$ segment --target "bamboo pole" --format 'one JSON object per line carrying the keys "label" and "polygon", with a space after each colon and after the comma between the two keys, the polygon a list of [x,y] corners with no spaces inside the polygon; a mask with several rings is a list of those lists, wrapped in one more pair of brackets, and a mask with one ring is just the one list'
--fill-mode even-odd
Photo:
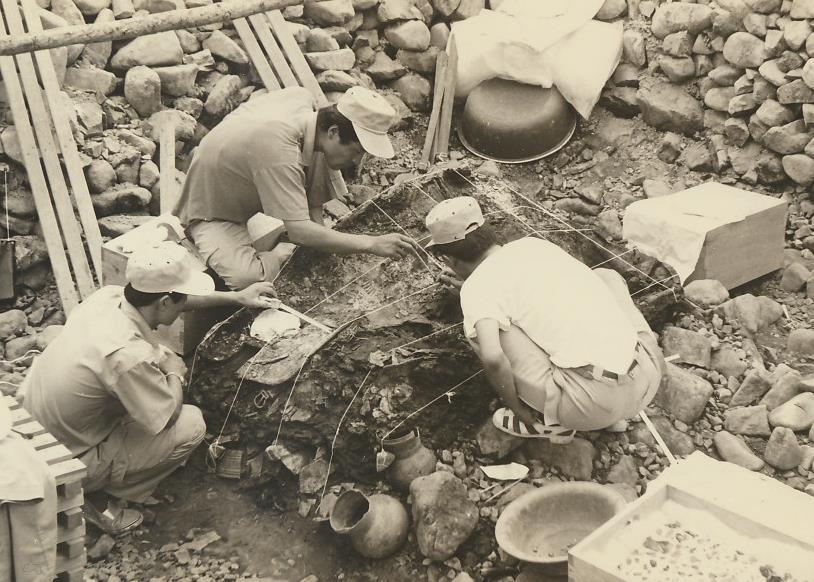
{"label": "bamboo pole", "polygon": [[303,0],[228,0],[220,3],[198,8],[168,11],[139,18],[100,23],[68,26],[35,33],[29,33],[0,38],[0,56],[5,56],[72,45],[129,39],[144,35],[173,30],[195,27],[218,22],[223,22],[259,13],[281,9],[289,6],[301,4]]}

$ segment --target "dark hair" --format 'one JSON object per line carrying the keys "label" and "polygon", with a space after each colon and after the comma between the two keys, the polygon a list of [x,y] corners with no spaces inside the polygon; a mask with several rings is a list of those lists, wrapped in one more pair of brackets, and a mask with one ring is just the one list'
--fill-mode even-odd
{"label": "dark hair", "polygon": [[124,295],[126,300],[135,307],[144,307],[152,304],[165,296],[169,296],[174,303],[180,303],[186,296],[186,294],[174,292],[151,293],[139,291],[135,289],[128,283],[124,288]]}
{"label": "dark hair", "polygon": [[445,244],[441,244],[431,247],[431,251],[435,254],[449,256],[461,260],[469,262],[479,259],[488,249],[496,244],[496,240],[494,232],[490,225],[484,223],[483,225],[468,233],[464,239]]}
{"label": "dark hair", "polygon": [[338,111],[336,104],[331,106],[319,109],[317,113],[317,128],[321,131],[326,132],[332,126],[337,126],[341,144],[347,144],[350,142],[359,142],[358,137],[350,120]]}

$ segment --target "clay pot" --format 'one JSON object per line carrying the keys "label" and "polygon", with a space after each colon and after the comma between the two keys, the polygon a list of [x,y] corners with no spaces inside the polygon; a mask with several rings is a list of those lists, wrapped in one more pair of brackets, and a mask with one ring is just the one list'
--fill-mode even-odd
{"label": "clay pot", "polygon": [[384,439],[382,443],[384,450],[391,452],[396,456],[389,469],[389,478],[392,485],[402,491],[408,491],[410,484],[415,478],[428,475],[435,471],[437,458],[434,453],[422,444],[418,430],[411,430],[405,434],[388,439]]}
{"label": "clay pot", "polygon": [[351,490],[340,495],[330,515],[330,525],[336,533],[350,536],[354,549],[363,556],[371,558],[383,558],[396,552],[406,540],[409,524],[406,509],[396,498],[382,494],[375,494],[368,497],[357,491]]}

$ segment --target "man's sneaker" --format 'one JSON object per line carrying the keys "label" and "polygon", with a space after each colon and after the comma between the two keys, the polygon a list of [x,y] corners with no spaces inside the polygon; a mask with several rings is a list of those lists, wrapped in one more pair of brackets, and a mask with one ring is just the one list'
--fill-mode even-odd
{"label": "man's sneaker", "polygon": [[90,502],[86,501],[83,505],[84,516],[86,520],[93,524],[101,530],[113,536],[120,535],[137,528],[143,522],[143,515],[139,511],[122,507],[110,499],[105,510],[101,512]]}

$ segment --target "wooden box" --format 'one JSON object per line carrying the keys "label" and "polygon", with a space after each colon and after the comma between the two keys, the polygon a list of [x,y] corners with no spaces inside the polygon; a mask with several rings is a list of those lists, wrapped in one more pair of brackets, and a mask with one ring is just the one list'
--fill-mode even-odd
{"label": "wooden box", "polygon": [[61,582],[71,582],[83,580],[83,571],[86,560],[84,544],[85,540],[85,525],[82,507],[84,500],[82,483],[87,471],[85,466],[79,459],[74,459],[72,453],[49,433],[12,397],[6,395],[5,400],[11,412],[13,429],[27,439],[50,468],[56,484],[57,492],[57,554],[56,567],[57,579]]}
{"label": "wooden box", "polygon": [[[648,213],[654,216],[652,238],[665,237],[677,232],[682,237],[696,228],[703,229],[705,219],[728,215],[739,215],[734,220],[723,219],[707,231],[695,268],[683,283],[703,279],[717,279],[729,290],[783,267],[787,204],[777,198],[713,182],[709,182],[671,195],[637,202],[628,209],[628,213],[639,213],[638,221],[645,221]],[[669,264],[665,257],[653,255]]]}
{"label": "wooden box", "polygon": [[[128,259],[133,250],[145,242],[165,240],[181,243],[185,240],[185,234],[178,219],[172,216],[167,215],[158,217],[104,244],[102,248],[102,257],[103,285],[119,285],[124,286],[126,282],[125,275]],[[201,310],[185,313],[170,326],[158,326],[157,335],[161,343],[180,355],[186,355],[194,351],[200,341],[212,325],[228,316],[234,309],[230,307]],[[195,264],[194,268],[202,271],[206,269],[204,263],[190,245],[186,245]]]}
{"label": "wooden box", "polygon": [[[717,578],[728,580],[764,580],[759,571],[760,566],[770,566],[781,578],[789,572],[797,580],[807,580],[814,555],[814,533],[810,526],[814,519],[814,499],[771,478],[728,463],[718,462],[697,451],[687,459],[670,468],[651,484],[647,493],[576,545],[569,553],[569,582],[639,582],[645,580],[664,582],[706,580],[709,573],[726,564],[741,576]],[[675,541],[677,533],[689,543]],[[697,535],[683,535],[688,530]]]}

